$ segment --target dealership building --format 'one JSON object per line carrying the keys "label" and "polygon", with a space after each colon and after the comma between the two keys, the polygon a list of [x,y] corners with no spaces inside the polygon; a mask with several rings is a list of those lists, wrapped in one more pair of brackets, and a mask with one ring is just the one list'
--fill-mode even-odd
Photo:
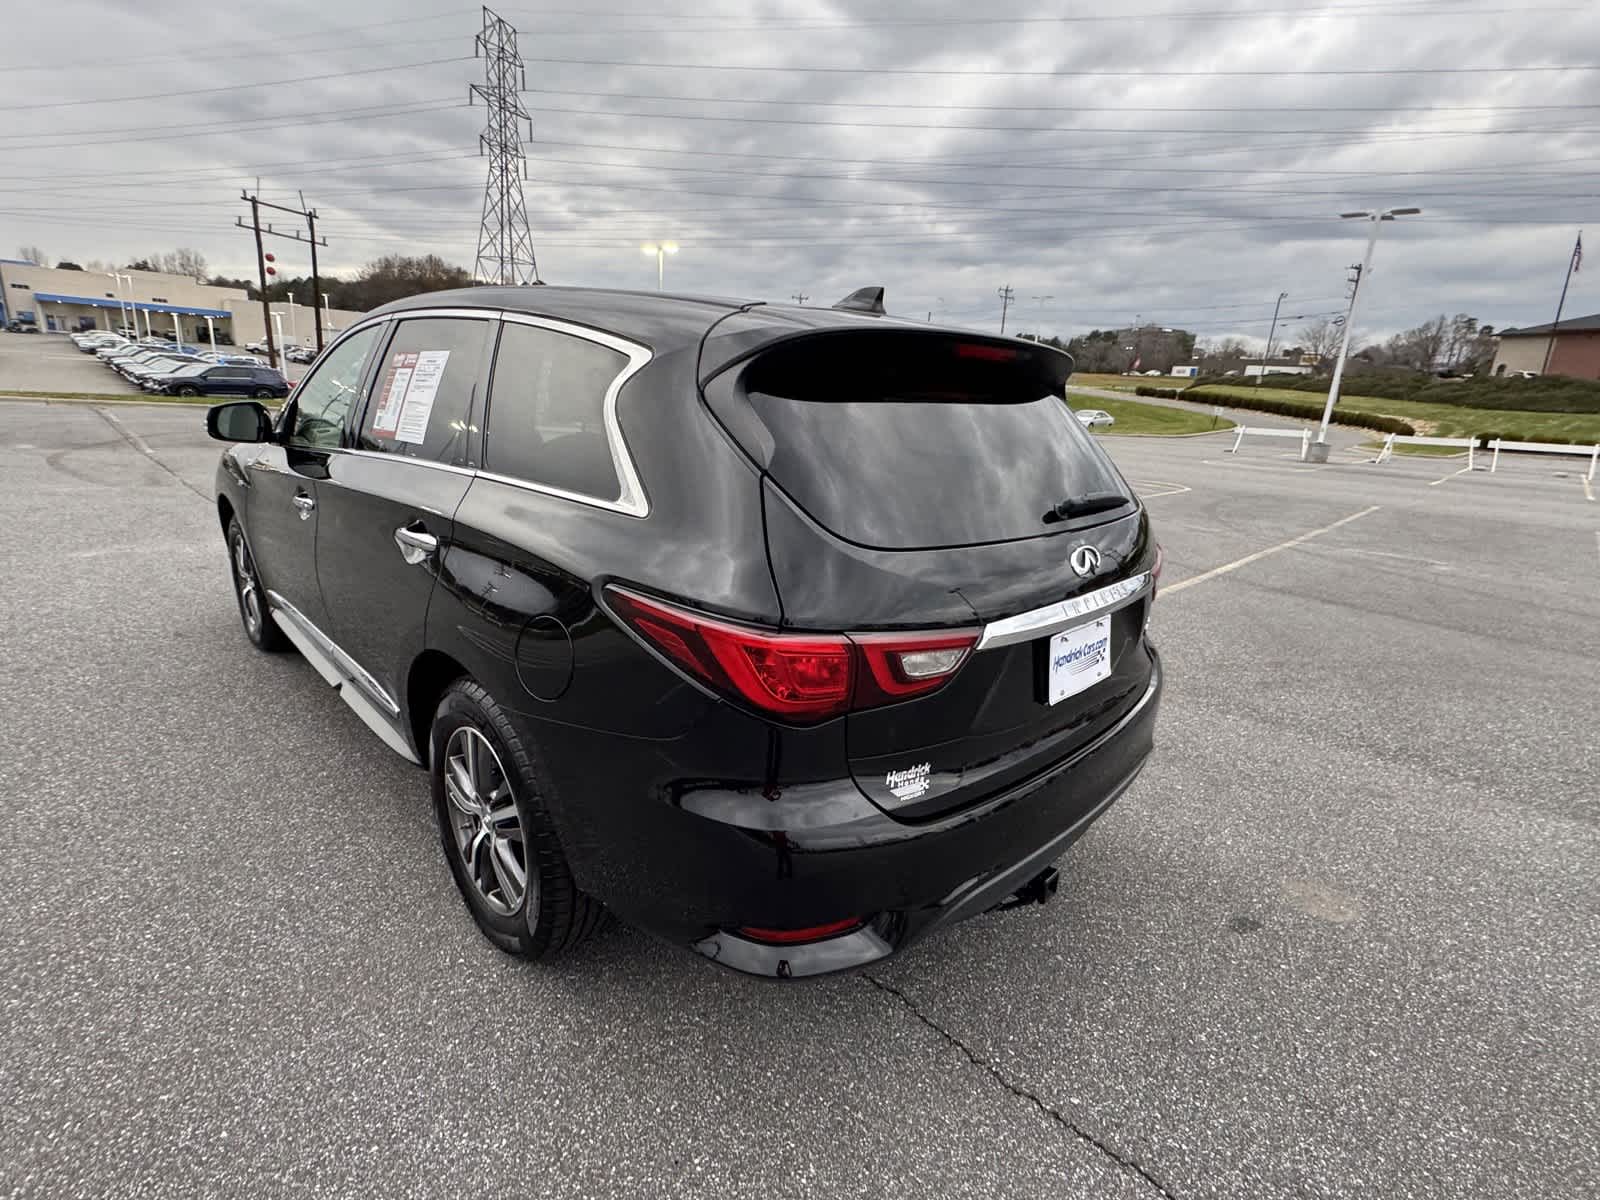
{"label": "dealership building", "polygon": [[[0,329],[14,322],[48,333],[68,333],[95,328],[112,330],[133,324],[141,334],[176,335],[181,341],[205,345],[214,333],[241,345],[265,338],[265,319],[260,301],[252,301],[243,290],[200,283],[190,277],[135,270],[111,272],[48,268],[20,260],[0,259]],[[275,338],[281,333],[285,345],[316,345],[314,314],[310,303],[273,303]],[[323,310],[324,338],[349,326],[364,314],[345,310]]]}

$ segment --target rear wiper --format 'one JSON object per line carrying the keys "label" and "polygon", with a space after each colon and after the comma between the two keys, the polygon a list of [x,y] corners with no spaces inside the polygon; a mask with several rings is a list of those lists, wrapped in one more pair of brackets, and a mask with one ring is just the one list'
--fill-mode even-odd
{"label": "rear wiper", "polygon": [[1100,491],[1065,498],[1044,514],[1042,520],[1046,523],[1053,523],[1074,517],[1106,511],[1122,507],[1129,503],[1128,497],[1121,492]]}

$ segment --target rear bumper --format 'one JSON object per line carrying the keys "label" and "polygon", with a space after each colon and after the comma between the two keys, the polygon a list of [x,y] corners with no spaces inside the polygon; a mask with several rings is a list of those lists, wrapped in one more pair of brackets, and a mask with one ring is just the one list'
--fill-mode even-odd
{"label": "rear bumper", "polygon": [[[868,965],[934,930],[993,908],[1058,859],[1133,782],[1150,754],[1163,681],[1159,658],[1145,642],[1152,663],[1149,683],[1136,705],[1111,729],[1073,755],[971,808],[917,823],[897,820],[872,804],[849,779],[774,792],[683,781],[668,804],[634,802],[628,829],[598,829],[569,809],[558,818],[579,884],[631,923],[737,970],[766,976],[797,977]],[[773,945],[734,933],[741,927],[780,930],[809,928],[855,918],[864,924],[850,932],[810,943]]]}

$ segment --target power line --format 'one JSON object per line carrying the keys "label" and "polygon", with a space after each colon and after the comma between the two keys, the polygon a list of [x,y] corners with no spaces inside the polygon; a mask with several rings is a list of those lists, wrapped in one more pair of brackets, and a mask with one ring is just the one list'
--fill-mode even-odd
{"label": "power line", "polygon": [[1600,64],[1524,65],[1491,67],[1323,68],[1121,70],[1100,68],[1069,68],[1046,70],[810,66],[683,63],[555,57],[527,58],[529,63],[673,70],[700,70],[813,74],[908,75],[951,77],[1030,77],[1053,78],[1230,77],[1455,75],[1584,72],[1600,71]]}
{"label": "power line", "polygon": [[951,103],[935,104],[911,102],[843,100],[785,99],[600,91],[537,87],[528,90],[544,95],[692,103],[702,103],[944,111],[1051,111],[1108,113],[1125,112],[1156,113],[1265,113],[1454,112],[1473,114],[1486,112],[1600,110],[1598,103],[1526,105],[1388,105],[1334,106],[1319,105],[1163,106],[1056,104],[1045,105],[1018,103],[996,104]]}
{"label": "power line", "polygon": [[265,87],[273,87],[401,70],[408,70],[449,63],[470,61],[471,56],[451,57],[365,68],[358,68],[301,77],[283,78],[178,91],[129,96],[109,97],[0,106],[0,112],[13,111],[29,111],[100,104],[126,103],[150,100],[162,100]]}

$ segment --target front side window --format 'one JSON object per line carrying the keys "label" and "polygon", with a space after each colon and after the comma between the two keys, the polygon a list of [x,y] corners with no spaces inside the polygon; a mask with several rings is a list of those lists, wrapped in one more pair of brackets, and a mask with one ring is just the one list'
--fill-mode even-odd
{"label": "front side window", "polygon": [[538,327],[511,323],[504,324],[493,373],[485,450],[485,470],[602,501],[616,501],[622,492],[604,421],[604,402],[608,388],[629,362],[626,354],[583,338]]}
{"label": "front side window", "polygon": [[464,464],[471,439],[473,402],[492,324],[486,320],[463,318],[420,318],[402,321],[375,378],[357,441],[358,449],[454,465]]}
{"label": "front side window", "polygon": [[320,448],[336,448],[340,445],[345,422],[355,404],[365,365],[376,345],[383,326],[378,324],[352,335],[332,349],[315,371],[305,379],[295,393],[294,419],[290,434],[292,442]]}

